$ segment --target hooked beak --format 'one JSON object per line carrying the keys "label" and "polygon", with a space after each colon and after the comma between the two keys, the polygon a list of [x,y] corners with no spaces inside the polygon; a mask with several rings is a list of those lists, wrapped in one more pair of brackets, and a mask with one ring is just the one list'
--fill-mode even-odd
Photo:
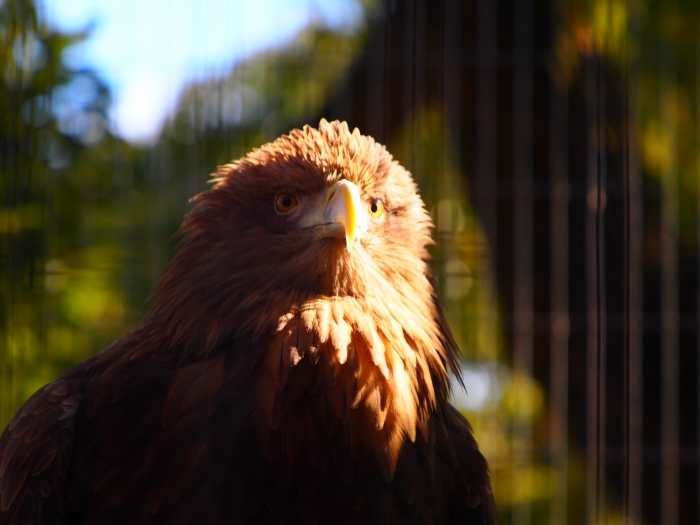
{"label": "hooked beak", "polygon": [[322,212],[311,219],[305,227],[312,229],[318,239],[332,237],[345,238],[347,251],[351,252],[358,233],[358,213],[361,209],[361,199],[359,191],[356,185],[349,181],[342,179],[328,189],[325,196],[325,204]]}

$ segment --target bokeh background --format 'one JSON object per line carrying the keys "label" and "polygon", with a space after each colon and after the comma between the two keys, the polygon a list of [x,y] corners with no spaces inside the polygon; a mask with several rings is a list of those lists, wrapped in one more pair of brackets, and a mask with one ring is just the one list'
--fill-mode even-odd
{"label": "bokeh background", "polygon": [[149,294],[175,249],[174,233],[188,208],[187,199],[204,189],[215,168],[296,127],[338,118],[381,141],[414,175],[435,222],[434,265],[452,329],[462,351],[465,392],[455,388],[454,401],[470,420],[491,468],[496,501],[504,524],[670,524],[700,522],[700,384],[700,3],[695,0],[368,0],[223,2],[0,0],[0,429],[34,391],[137,325]]}

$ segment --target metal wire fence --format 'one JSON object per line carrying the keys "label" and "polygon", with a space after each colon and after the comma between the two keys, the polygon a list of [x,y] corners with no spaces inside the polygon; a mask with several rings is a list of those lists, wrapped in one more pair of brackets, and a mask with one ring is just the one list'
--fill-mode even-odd
{"label": "metal wire fence", "polygon": [[[492,469],[494,491],[503,523],[697,523],[700,518],[700,381],[700,155],[700,8],[696,2],[479,0],[473,2],[412,0],[366,4],[366,24],[344,34],[313,25],[287,47],[253,56],[231,70],[191,84],[157,144],[139,150],[111,135],[107,123],[108,89],[92,71],[71,71],[60,64],[61,38],[45,26],[27,0],[2,3],[3,54],[0,249],[2,296],[0,358],[0,424],[4,425],[29,394],[135,325],[143,303],[173,251],[170,240],[191,196],[206,187],[206,177],[215,167],[299,125],[338,118],[381,141],[413,173],[436,224],[435,266],[455,337],[463,351],[467,396],[456,390],[455,401],[469,418]],[[72,116],[56,111],[61,92],[69,101],[87,81],[97,94],[72,105]],[[30,42],[44,47],[45,55],[30,54]]]}

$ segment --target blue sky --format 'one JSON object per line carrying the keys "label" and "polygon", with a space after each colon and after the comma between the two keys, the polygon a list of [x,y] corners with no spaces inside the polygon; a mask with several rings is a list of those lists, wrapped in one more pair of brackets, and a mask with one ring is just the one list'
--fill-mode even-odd
{"label": "blue sky", "polygon": [[311,22],[321,20],[331,27],[344,28],[356,24],[362,17],[362,9],[357,0],[66,0],[43,0],[41,14],[49,25],[63,31],[90,30],[91,36],[84,42],[67,52],[65,58],[71,67],[96,69],[109,84],[114,94],[114,103],[110,117],[115,131],[129,141],[146,143],[154,141],[186,81],[228,71],[235,62],[253,53],[283,44]]}

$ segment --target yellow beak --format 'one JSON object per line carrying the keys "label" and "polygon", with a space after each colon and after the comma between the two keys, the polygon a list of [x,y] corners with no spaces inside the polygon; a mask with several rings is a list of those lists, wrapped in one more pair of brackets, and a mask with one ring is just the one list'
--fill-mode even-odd
{"label": "yellow beak", "polygon": [[351,252],[358,233],[358,214],[361,209],[362,203],[359,191],[356,185],[342,178],[327,190],[323,212],[312,219],[306,227],[313,229],[317,238],[336,237],[345,237],[347,250]]}

